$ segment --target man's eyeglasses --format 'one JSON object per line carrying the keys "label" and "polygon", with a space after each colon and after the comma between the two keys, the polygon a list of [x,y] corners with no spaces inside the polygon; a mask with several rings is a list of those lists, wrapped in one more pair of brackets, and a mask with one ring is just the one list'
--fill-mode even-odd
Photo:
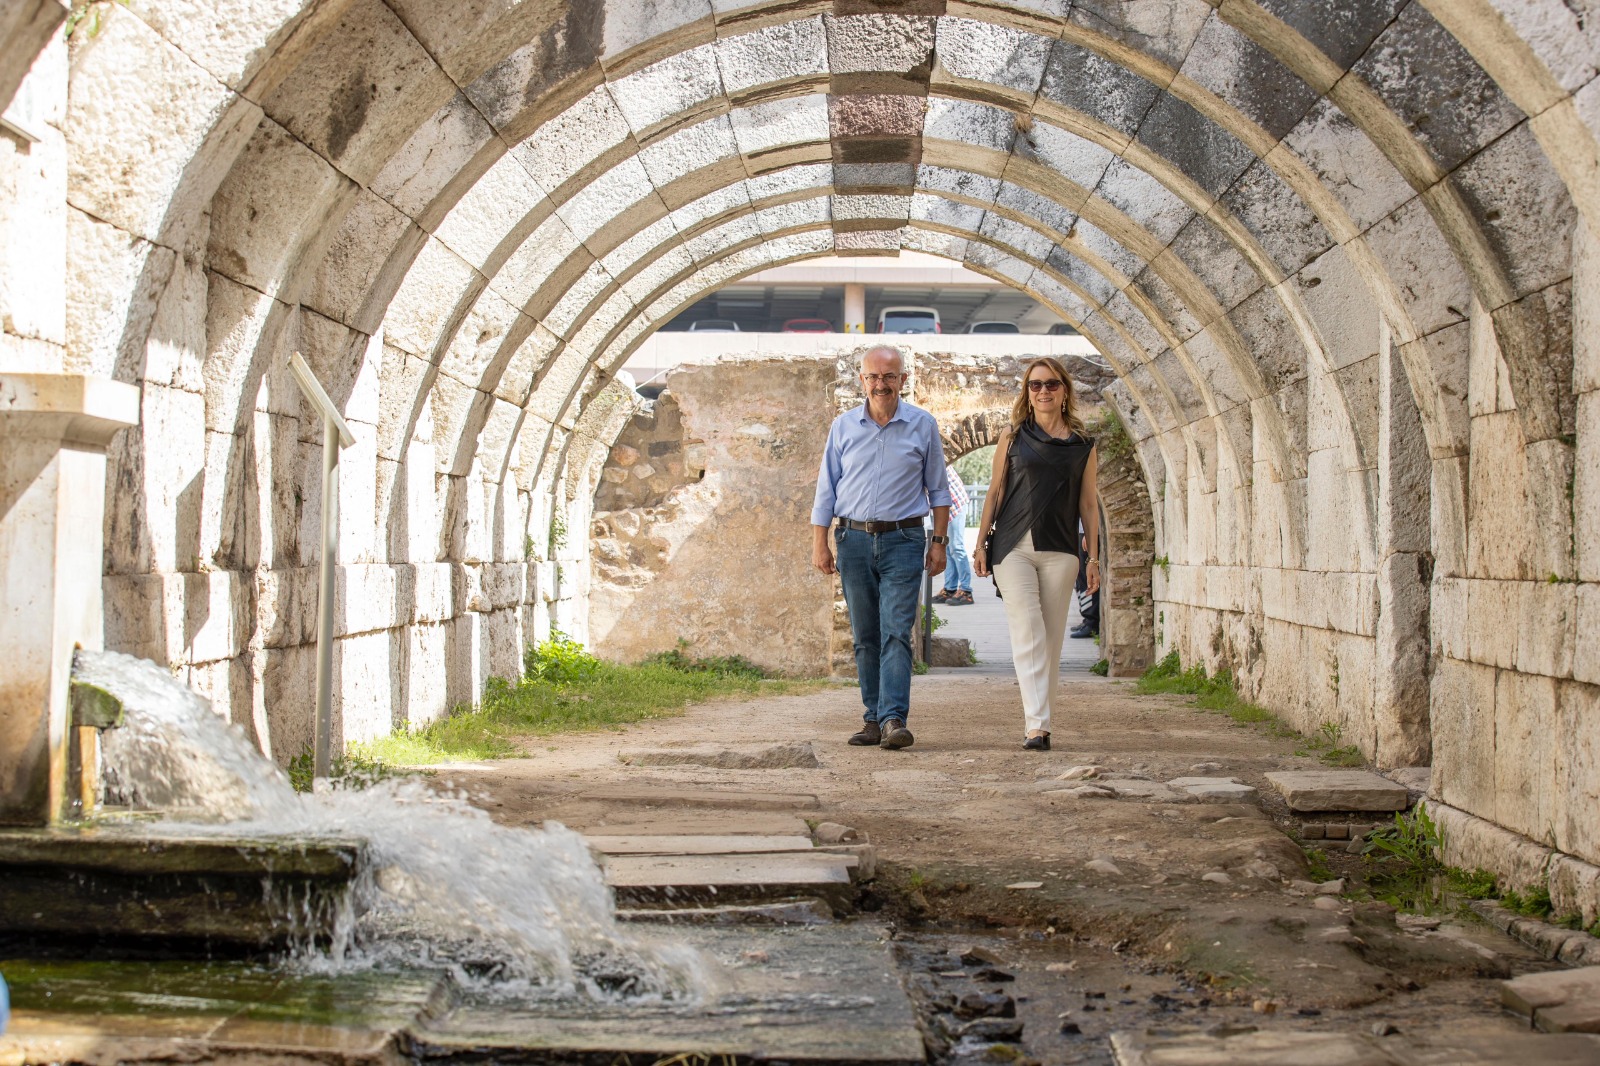
{"label": "man's eyeglasses", "polygon": [[870,373],[863,373],[861,376],[864,381],[874,385],[881,383],[887,384],[891,384],[903,379],[906,375],[902,372],[893,372],[884,374]]}
{"label": "man's eyeglasses", "polygon": [[1051,379],[1038,379],[1027,381],[1027,387],[1029,391],[1036,392],[1043,390],[1053,392],[1061,388],[1063,383],[1060,379],[1053,378]]}

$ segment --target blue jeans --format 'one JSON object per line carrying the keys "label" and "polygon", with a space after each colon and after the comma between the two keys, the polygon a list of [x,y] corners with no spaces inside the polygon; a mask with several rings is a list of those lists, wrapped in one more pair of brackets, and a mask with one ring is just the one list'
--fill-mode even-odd
{"label": "blue jeans", "polygon": [[866,723],[908,718],[912,661],[911,639],[925,559],[926,533],[920,526],[873,535],[839,525],[835,530],[837,565],[842,581],[852,630],[858,678]]}
{"label": "blue jeans", "polygon": [[953,521],[950,526],[947,550],[947,565],[944,575],[944,588],[947,593],[958,590],[972,592],[973,574],[969,555],[965,546],[964,530],[958,523]]}

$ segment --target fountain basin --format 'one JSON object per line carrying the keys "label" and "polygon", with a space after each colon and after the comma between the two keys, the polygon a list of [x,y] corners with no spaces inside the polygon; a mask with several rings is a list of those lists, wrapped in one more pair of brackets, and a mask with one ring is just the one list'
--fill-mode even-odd
{"label": "fountain basin", "polygon": [[158,825],[0,830],[0,941],[44,943],[55,947],[118,945],[138,946],[172,956],[270,951],[296,944],[326,941],[351,905],[351,885],[362,864],[365,844],[356,840],[163,834]]}

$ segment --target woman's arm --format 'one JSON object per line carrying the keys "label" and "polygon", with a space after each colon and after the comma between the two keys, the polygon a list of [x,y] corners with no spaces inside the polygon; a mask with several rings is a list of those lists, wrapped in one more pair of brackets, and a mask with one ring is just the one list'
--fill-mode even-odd
{"label": "woman's arm", "polygon": [[1097,463],[1097,447],[1092,447],[1084,472],[1080,492],[1079,511],[1085,533],[1087,555],[1085,580],[1087,590],[1091,595],[1100,588],[1103,566],[1100,560],[1099,544],[1100,520],[1098,509]]}
{"label": "woman's arm", "polygon": [[1011,430],[1007,429],[1002,432],[996,444],[989,488],[986,493],[976,539],[977,546],[971,558],[975,573],[981,577],[989,576],[988,560],[986,555],[985,544],[1004,493]]}

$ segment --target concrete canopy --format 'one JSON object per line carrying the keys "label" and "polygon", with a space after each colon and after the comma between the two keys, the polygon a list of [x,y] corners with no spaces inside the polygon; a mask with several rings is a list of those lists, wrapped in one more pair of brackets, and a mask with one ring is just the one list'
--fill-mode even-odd
{"label": "concrete canopy", "polygon": [[[314,431],[283,368],[289,350],[302,350],[360,435],[345,486],[346,662],[347,737],[369,735],[472,698],[485,676],[516,671],[523,639],[551,622],[582,630],[581,579],[564,592],[553,571],[551,524],[581,529],[596,468],[633,402],[613,377],[634,344],[701,295],[762,268],[819,255],[917,250],[947,256],[1031,293],[1088,336],[1120,376],[1108,393],[1137,444],[1170,571],[1157,580],[1173,647],[1238,669],[1248,688],[1308,723],[1339,719],[1362,749],[1389,763],[1440,754],[1427,714],[1444,697],[1425,659],[1383,674],[1400,644],[1418,640],[1442,661],[1583,683],[1574,665],[1428,637],[1472,582],[1589,581],[1600,575],[1600,550],[1579,527],[1590,489],[1574,486],[1598,369],[1573,321],[1585,313],[1573,269],[1600,206],[1591,105],[1599,48],[1559,0],[1362,0],[1337,6],[1287,0],[756,0],[569,1],[287,0],[191,5],[132,0],[71,37],[56,151],[66,261],[62,323],[27,360],[142,383],[144,424],[114,447],[107,567],[112,643],[193,667],[201,684],[293,754],[304,725],[283,700],[306,681],[304,582],[315,552]],[[1305,656],[1306,643],[1362,668],[1359,692],[1313,691],[1263,664]],[[1461,792],[1450,801],[1523,833],[1566,815]],[[1573,850],[1600,859],[1593,830],[1570,829]]]}

